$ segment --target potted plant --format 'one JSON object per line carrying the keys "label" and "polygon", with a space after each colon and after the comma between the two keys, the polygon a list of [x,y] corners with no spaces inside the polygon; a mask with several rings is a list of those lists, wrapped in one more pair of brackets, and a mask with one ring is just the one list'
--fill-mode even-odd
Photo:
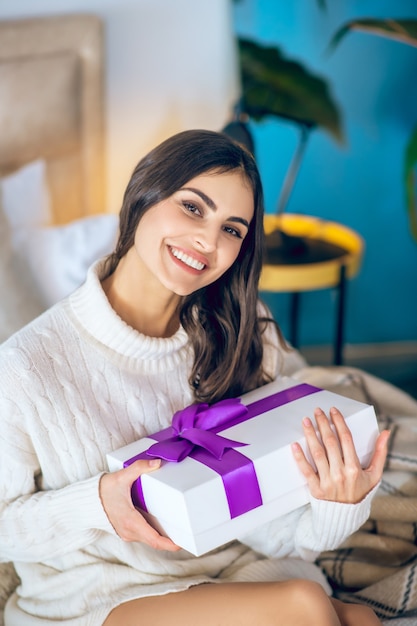
{"label": "potted plant", "polygon": [[[265,46],[249,39],[237,38],[242,90],[241,98],[236,107],[234,120],[228,127],[231,133],[250,142],[246,124],[248,117],[258,122],[269,116],[279,117],[297,125],[300,132],[299,142],[285,179],[278,201],[276,215],[283,215],[295,182],[311,132],[318,128],[326,131],[339,144],[343,144],[344,136],[341,110],[334,98],[327,80],[313,74],[304,66],[286,57],[278,46]],[[329,50],[333,51],[350,31],[361,31],[397,40],[417,47],[417,19],[375,19],[369,18],[350,21],[340,27],[331,40]],[[417,242],[417,205],[415,175],[417,160],[417,126],[411,135],[404,157],[404,176],[406,203],[411,235]],[[287,256],[304,254],[306,249],[303,238],[290,238],[278,228],[267,234],[267,253],[271,259],[278,254]]]}

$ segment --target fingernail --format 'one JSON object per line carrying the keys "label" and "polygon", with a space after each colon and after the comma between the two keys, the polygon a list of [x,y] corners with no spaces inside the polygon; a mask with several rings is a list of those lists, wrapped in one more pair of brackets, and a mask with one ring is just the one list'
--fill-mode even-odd
{"label": "fingernail", "polygon": [[301,421],[303,421],[303,425],[307,427],[311,427],[312,426],[312,422],[311,422],[310,418],[306,417]]}
{"label": "fingernail", "polygon": [[161,459],[151,459],[149,462],[149,466],[153,468],[155,468],[159,467],[161,463]]}

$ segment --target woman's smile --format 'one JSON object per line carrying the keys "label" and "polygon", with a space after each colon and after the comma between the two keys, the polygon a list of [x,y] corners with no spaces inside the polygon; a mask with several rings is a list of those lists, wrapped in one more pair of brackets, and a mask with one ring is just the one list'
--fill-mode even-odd
{"label": "woman's smile", "polygon": [[204,270],[208,265],[207,261],[204,261],[197,259],[195,254],[187,253],[185,251],[175,248],[171,246],[169,249],[175,260],[186,266],[187,269],[195,270],[198,273]]}

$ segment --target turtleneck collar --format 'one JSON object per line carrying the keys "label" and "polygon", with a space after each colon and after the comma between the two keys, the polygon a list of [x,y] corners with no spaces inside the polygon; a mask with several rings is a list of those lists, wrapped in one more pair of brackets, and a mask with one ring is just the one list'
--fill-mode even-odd
{"label": "turtleneck collar", "polygon": [[100,279],[103,273],[104,265],[104,260],[100,260],[91,266],[88,272],[86,282],[70,296],[69,303],[73,312],[80,323],[95,339],[123,356],[136,358],[142,360],[158,360],[165,357],[173,356],[187,347],[188,339],[186,332],[181,326],[173,336],[168,338],[157,338],[144,335],[132,328],[121,319],[111,306],[103,290]]}

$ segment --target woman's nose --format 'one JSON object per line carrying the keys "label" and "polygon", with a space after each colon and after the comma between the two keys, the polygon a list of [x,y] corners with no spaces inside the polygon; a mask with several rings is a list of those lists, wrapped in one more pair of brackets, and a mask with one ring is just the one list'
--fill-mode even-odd
{"label": "woman's nose", "polygon": [[216,249],[218,241],[219,236],[219,232],[217,228],[205,228],[198,232],[195,236],[195,242],[198,247],[206,252],[210,252]]}

